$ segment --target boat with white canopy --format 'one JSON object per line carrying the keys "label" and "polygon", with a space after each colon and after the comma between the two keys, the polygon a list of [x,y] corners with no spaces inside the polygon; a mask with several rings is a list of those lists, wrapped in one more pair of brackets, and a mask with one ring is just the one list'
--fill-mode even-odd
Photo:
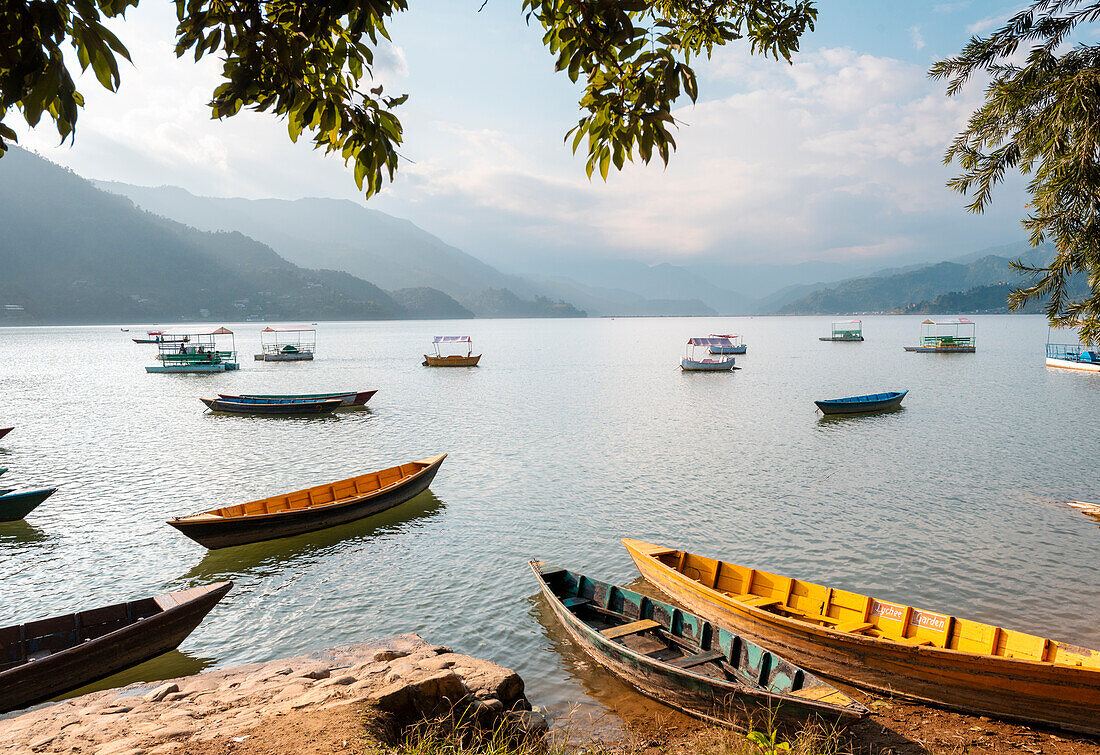
{"label": "boat with white canopy", "polygon": [[308,326],[278,327],[264,327],[261,333],[261,353],[255,355],[255,361],[313,361],[316,347],[316,329]]}
{"label": "boat with white canopy", "polygon": [[707,356],[696,358],[696,348],[703,348],[706,354],[713,354],[712,348],[733,348],[733,342],[726,336],[710,336],[689,338],[685,350],[685,355],[681,362],[681,371],[702,371],[706,372],[729,371],[736,369],[734,356],[720,355],[716,357]]}
{"label": "boat with white canopy", "polygon": [[709,354],[732,354],[739,355],[747,353],[747,346],[743,341],[743,336],[736,334],[710,334],[710,338],[726,338],[731,342],[731,346],[713,346],[708,348]]}
{"label": "boat with white canopy", "polygon": [[967,318],[958,318],[949,320],[939,320],[927,319],[921,323],[921,337],[919,346],[904,346],[905,351],[924,353],[974,353],[976,349],[976,324]]}
{"label": "boat with white canopy", "polygon": [[[474,355],[472,351],[472,341],[470,336],[436,336],[432,339],[435,350],[435,355],[424,354],[423,366],[440,367],[470,367],[477,366],[482,354]],[[450,354],[444,352],[448,350],[454,350],[456,346],[460,349],[465,349],[466,353]]]}
{"label": "boat with white canopy", "polygon": [[[152,373],[208,373],[221,372],[239,369],[233,332],[223,327],[202,331],[191,330],[184,332],[165,333],[166,339],[159,343],[156,358],[159,364],[155,366],[147,366],[146,371]],[[223,348],[226,335],[229,337],[229,349]]]}

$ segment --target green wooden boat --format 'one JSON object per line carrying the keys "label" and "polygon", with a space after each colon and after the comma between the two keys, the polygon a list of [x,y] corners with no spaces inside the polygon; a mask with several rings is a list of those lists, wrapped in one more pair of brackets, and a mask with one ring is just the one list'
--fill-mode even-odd
{"label": "green wooden boat", "polygon": [[7,472],[7,468],[0,468],[0,475],[2,475]]}
{"label": "green wooden boat", "polygon": [[553,612],[572,638],[594,661],[626,681],[643,694],[707,722],[743,730],[754,722],[766,721],[773,711],[782,723],[801,722],[818,717],[840,725],[861,718],[869,712],[865,707],[823,680],[742,637],[668,603],[570,571],[531,560],[530,565]]}
{"label": "green wooden boat", "polygon": [[57,490],[57,488],[17,492],[10,490],[0,490],[0,522],[17,521],[22,519]]}

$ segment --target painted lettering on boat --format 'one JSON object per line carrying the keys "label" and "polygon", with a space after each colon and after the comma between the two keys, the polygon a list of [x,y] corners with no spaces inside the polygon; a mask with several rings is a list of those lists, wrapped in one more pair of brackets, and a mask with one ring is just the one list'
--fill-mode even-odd
{"label": "painted lettering on boat", "polygon": [[949,617],[934,613],[921,611],[914,609],[908,625],[915,627],[921,627],[943,632],[946,630]]}
{"label": "painted lettering on boat", "polygon": [[871,610],[871,615],[894,621],[902,621],[905,613],[905,607],[883,601],[873,600]]}

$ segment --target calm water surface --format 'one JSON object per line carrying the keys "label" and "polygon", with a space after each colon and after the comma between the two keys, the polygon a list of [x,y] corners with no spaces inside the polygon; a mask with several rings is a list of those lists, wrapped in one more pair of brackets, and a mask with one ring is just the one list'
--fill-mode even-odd
{"label": "calm water surface", "polygon": [[[1058,501],[1100,499],[1100,377],[1044,367],[1045,324],[1039,316],[976,317],[979,351],[971,356],[903,353],[919,334],[919,317],[867,318],[865,344],[819,342],[829,318],[738,318],[321,323],[315,363],[254,363],[261,324],[234,325],[242,370],[220,375],[147,375],[156,347],[134,344],[118,327],[0,328],[0,426],[17,426],[0,444],[4,487],[60,485],[61,489],[22,523],[0,526],[0,626],[227,578],[237,586],[178,651],[117,682],[275,658],[408,631],[519,670],[534,703],[562,711],[571,703],[630,705],[621,687],[568,649],[559,631],[549,625],[525,562],[533,556],[623,584],[638,576],[618,539],[628,535],[774,571],[1090,646],[1100,646],[1100,573],[1097,524]],[[320,533],[209,553],[163,523],[170,517],[335,480],[444,451],[450,454],[429,493],[375,518]],[[246,418],[206,414],[197,398],[221,392],[281,393],[378,388],[369,410],[325,419]],[[677,366],[686,338],[711,332],[744,332],[749,348],[734,374],[681,374]],[[811,400],[903,388],[912,390],[900,412],[862,418],[820,419]],[[432,334],[468,332],[485,355],[478,369],[432,370],[418,364]]]}

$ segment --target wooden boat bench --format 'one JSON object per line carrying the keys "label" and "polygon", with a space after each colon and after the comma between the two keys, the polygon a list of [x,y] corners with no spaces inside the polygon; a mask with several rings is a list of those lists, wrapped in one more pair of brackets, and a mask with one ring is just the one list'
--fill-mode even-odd
{"label": "wooden boat bench", "polygon": [[661,627],[661,623],[648,619],[631,622],[623,625],[605,629],[600,631],[601,635],[608,639],[615,639]]}
{"label": "wooden boat bench", "polygon": [[774,599],[763,596],[759,596],[749,593],[748,594],[732,595],[732,599],[749,606],[760,608],[769,608],[783,603],[783,599]]}
{"label": "wooden boat bench", "polygon": [[669,661],[670,665],[685,669],[688,669],[700,665],[726,659],[724,654],[715,650],[711,650]]}
{"label": "wooden boat bench", "polygon": [[592,601],[586,598],[580,597],[569,597],[571,598],[566,598],[561,601],[564,606],[569,609],[572,609],[576,607],[591,603]]}

